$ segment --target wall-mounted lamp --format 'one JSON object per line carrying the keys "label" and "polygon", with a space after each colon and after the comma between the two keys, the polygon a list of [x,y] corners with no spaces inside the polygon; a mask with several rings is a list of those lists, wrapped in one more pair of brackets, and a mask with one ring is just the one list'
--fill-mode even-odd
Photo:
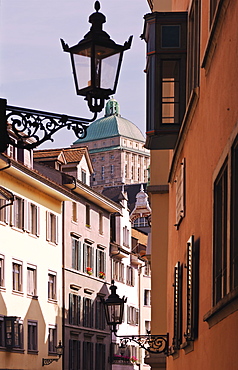
{"label": "wall-mounted lamp", "polygon": [[57,362],[61,357],[63,353],[64,348],[61,342],[60,340],[58,346],[55,346],[57,355],[58,355],[58,358],[47,359],[43,358],[42,359],[42,366],[49,365],[55,361]]}
{"label": "wall-mounted lamp", "polygon": [[112,327],[112,331],[116,337],[120,339],[120,347],[124,348],[129,342],[135,342],[140,347],[151,353],[161,353],[168,354],[168,334],[164,335],[153,335],[149,334],[145,335],[133,335],[117,336],[117,325],[122,324],[122,318],[124,310],[124,304],[126,301],[126,297],[120,298],[116,292],[117,287],[114,284],[114,280],[112,280],[112,284],[110,287],[111,293],[106,300],[102,298],[100,299],[104,305],[106,320],[108,325]]}
{"label": "wall-mounted lamp", "polygon": [[[95,12],[89,17],[89,21],[92,25],[89,31],[77,45],[70,47],[61,39],[61,43],[64,51],[70,53],[77,96],[78,95],[84,96],[88,103],[90,111],[94,113],[93,119],[89,119],[33,110],[19,107],[7,106],[7,99],[0,99],[0,153],[5,151],[9,144],[19,148],[33,149],[48,140],[53,141],[52,135],[62,128],[66,127],[73,130],[75,134],[79,139],[85,137],[87,132],[87,126],[96,119],[98,113],[103,109],[105,100],[111,95],[115,93],[118,81],[124,51],[131,48],[132,36],[122,45],[116,44],[105,31],[102,30],[102,25],[106,22],[106,18],[103,14],[99,12],[100,6],[99,1],[95,1]],[[9,136],[8,130],[11,130],[13,136],[15,141]]]}

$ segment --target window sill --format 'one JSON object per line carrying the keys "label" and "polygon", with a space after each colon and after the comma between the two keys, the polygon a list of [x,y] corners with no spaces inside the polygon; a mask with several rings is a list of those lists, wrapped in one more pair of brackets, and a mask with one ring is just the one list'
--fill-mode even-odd
{"label": "window sill", "polygon": [[22,291],[12,290],[12,292],[14,295],[23,296],[24,294]]}
{"label": "window sill", "polygon": [[28,350],[27,353],[30,354],[34,355],[38,355],[38,352],[40,351],[36,350]]}
{"label": "window sill", "polygon": [[180,348],[184,350],[185,352],[185,354],[187,354],[193,351],[194,349],[194,343],[191,339],[190,341],[188,340],[186,341],[185,342],[181,344]]}
{"label": "window sill", "polygon": [[222,299],[217,303],[217,305],[212,308],[204,315],[203,320],[207,322],[210,328],[217,324],[228,316],[234,312],[238,310],[238,287],[229,293]]}
{"label": "window sill", "polygon": [[59,302],[55,299],[48,298],[48,303],[56,304]]}

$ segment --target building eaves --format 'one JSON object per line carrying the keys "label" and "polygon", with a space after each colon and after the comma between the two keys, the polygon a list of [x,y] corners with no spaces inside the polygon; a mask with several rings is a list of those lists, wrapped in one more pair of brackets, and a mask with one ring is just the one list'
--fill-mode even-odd
{"label": "building eaves", "polygon": [[[0,154],[0,169],[6,168],[4,171],[8,174],[33,187],[47,194],[56,199],[61,201],[72,200],[72,195],[70,191],[66,188],[54,182],[50,179],[41,174],[37,171],[29,168],[22,164],[10,158],[4,154]],[[8,163],[10,166],[7,168]]]}
{"label": "building eaves", "polygon": [[116,203],[110,199],[100,193],[99,193],[94,190],[89,186],[83,183],[79,180],[76,180],[76,188],[74,182],[69,181],[68,177],[64,180],[68,182],[67,183],[63,182],[65,186],[73,191],[73,193],[80,195],[89,201],[103,209],[111,213],[113,213],[117,212],[121,215],[121,206]]}

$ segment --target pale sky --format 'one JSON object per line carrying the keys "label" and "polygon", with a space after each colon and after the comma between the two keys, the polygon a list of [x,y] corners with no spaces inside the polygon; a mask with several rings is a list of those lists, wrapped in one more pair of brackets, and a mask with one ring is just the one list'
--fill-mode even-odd
{"label": "pale sky", "polygon": [[[92,114],[88,109],[87,104],[84,98],[76,95],[68,53],[63,52],[60,42],[61,37],[70,47],[78,43],[89,30],[90,26],[88,22],[89,15],[94,12],[94,0],[0,0],[0,97],[7,99],[7,104],[17,106],[87,118],[91,118]],[[140,39],[144,24],[144,14],[151,12],[146,0],[100,0],[101,11],[106,17],[107,21],[104,25],[104,29],[116,43],[121,44],[128,40],[129,36],[133,35],[132,47],[124,53],[117,91],[114,97],[120,104],[121,115],[136,124],[145,136],[145,75],[144,71],[146,62],[145,49],[145,42]],[[55,142],[46,144],[43,147],[68,147],[76,140],[74,134],[65,129],[55,135]],[[105,115],[103,110],[99,117]]]}

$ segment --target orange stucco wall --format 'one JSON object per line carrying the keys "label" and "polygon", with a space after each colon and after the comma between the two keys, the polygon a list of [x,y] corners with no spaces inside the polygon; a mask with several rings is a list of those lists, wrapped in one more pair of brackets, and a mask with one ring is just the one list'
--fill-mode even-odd
{"label": "orange stucco wall", "polygon": [[[186,354],[184,350],[180,350],[177,358],[170,356],[167,361],[168,369],[198,369],[202,367],[207,370],[237,370],[238,316],[237,310],[209,329],[208,324],[203,321],[204,316],[212,307],[212,273],[213,221],[213,182],[228,152],[228,148],[238,131],[238,114],[237,95],[238,73],[237,65],[238,49],[237,24],[238,14],[238,3],[230,0],[222,25],[214,53],[212,57],[209,69],[201,69],[199,99],[190,127],[180,153],[178,163],[184,158],[186,159],[186,214],[178,230],[174,227],[175,221],[176,185],[174,181],[178,168],[176,168],[170,186],[169,213],[168,272],[167,290],[168,289],[167,311],[168,331],[173,335],[173,270],[177,261],[186,264],[186,243],[190,236],[194,235],[195,241],[199,241],[200,249],[199,288],[199,318],[198,337],[194,343],[194,350]],[[209,24],[208,1],[202,1],[201,50],[201,63],[203,58],[209,35]],[[173,0],[174,10],[184,10],[188,9],[190,1],[182,0]],[[186,299],[184,281],[183,283],[183,322],[185,331],[185,305]]]}

